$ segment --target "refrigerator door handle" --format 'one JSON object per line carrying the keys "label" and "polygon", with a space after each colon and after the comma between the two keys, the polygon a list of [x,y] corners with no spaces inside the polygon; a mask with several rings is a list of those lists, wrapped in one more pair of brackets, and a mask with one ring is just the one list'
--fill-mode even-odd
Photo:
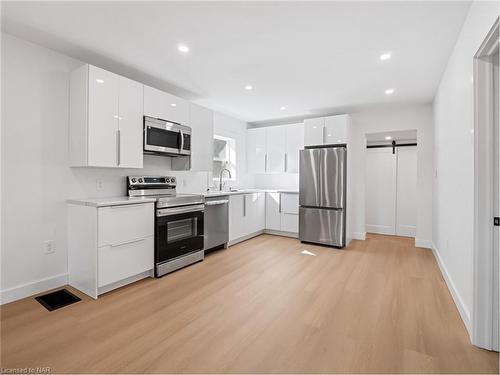
{"label": "refrigerator door handle", "polygon": [[318,201],[319,199],[318,205],[321,205],[321,203],[323,191],[322,186],[323,188],[323,173],[322,171],[323,167],[322,163],[322,159],[324,155],[324,150],[321,149],[319,153],[318,168],[318,192],[317,190],[318,196]]}

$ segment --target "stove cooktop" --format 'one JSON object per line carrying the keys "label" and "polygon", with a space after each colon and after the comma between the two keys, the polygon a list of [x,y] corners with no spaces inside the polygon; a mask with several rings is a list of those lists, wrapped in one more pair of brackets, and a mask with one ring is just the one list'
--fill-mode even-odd
{"label": "stove cooktop", "polygon": [[142,197],[157,198],[157,203],[156,204],[157,208],[175,207],[180,206],[200,204],[204,204],[204,198],[202,195],[179,193],[176,192],[176,186],[177,182],[175,177],[165,176],[127,176],[127,183],[128,195],[132,197]]}

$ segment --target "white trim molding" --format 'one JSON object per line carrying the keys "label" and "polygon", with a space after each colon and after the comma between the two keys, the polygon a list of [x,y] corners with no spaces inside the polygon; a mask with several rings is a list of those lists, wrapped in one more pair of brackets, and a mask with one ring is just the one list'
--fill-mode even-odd
{"label": "white trim molding", "polygon": [[61,274],[25,284],[15,287],[0,291],[0,304],[5,304],[11,302],[34,295],[40,293],[56,288],[67,285],[68,283],[68,273],[63,273],[65,274]]}
{"label": "white trim molding", "polygon": [[357,240],[366,240],[366,232],[353,232],[352,235],[352,239]]}
{"label": "white trim molding", "polygon": [[494,245],[493,207],[494,203],[494,118],[494,95],[492,54],[497,53],[500,40],[499,35],[499,17],[494,24],[474,57],[474,238],[473,261],[473,295],[472,318],[472,331],[471,340],[474,345],[490,350],[494,350],[498,339],[498,333],[494,331],[494,320],[498,315],[498,308],[495,304],[495,293],[498,293],[498,287],[494,286],[495,272],[498,272],[498,264],[495,264]]}
{"label": "white trim molding", "polygon": [[432,251],[440,269],[441,273],[451,295],[458,310],[462,320],[470,336],[471,336],[471,322],[470,313],[463,300],[450,275],[443,261],[435,244],[432,244]]}
{"label": "white trim molding", "polygon": [[415,247],[425,248],[429,249],[433,249],[433,244],[431,240],[427,240],[423,239],[415,238]]}

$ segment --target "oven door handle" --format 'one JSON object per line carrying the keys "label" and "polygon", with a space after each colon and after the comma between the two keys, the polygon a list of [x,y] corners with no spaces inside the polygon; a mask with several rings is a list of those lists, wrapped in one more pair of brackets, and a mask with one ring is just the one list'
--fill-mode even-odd
{"label": "oven door handle", "polygon": [[172,208],[158,209],[156,212],[156,216],[159,217],[174,215],[192,212],[203,212],[204,210],[204,204],[194,205],[196,206],[182,207]]}
{"label": "oven door handle", "polygon": [[206,206],[210,206],[221,205],[229,203],[229,200],[227,199],[223,199],[225,200],[220,200],[206,201],[205,204]]}
{"label": "oven door handle", "polygon": [[181,152],[184,148],[184,134],[182,130],[180,130],[181,143],[180,150]]}

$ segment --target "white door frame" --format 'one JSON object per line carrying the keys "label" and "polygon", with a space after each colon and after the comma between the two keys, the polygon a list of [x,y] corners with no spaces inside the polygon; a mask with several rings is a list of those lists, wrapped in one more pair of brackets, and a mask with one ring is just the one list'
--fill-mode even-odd
{"label": "white door frame", "polygon": [[[473,295],[472,327],[471,338],[474,345],[488,349],[493,349],[493,300],[494,293],[498,293],[498,286],[494,286],[493,277],[494,268],[493,243],[493,204],[494,200],[493,191],[494,166],[493,119],[493,65],[491,61],[491,56],[498,51],[499,41],[499,20],[498,18],[474,57],[474,212],[474,226]],[[495,266],[497,273],[499,265]]]}

